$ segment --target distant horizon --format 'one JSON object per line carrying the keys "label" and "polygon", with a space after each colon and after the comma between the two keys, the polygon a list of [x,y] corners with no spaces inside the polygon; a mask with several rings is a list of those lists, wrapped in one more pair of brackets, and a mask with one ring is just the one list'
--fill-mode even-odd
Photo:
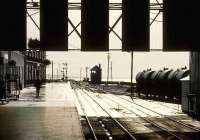
{"label": "distant horizon", "polygon": [[[121,82],[119,81],[124,82],[130,82],[130,77],[115,77],[111,80],[111,79],[110,77],[108,81],[118,81]],[[78,76],[69,76],[68,79],[71,79],[79,81],[80,79],[80,77]],[[62,79],[62,75],[57,76],[55,73],[53,76],[55,81],[56,80],[57,80]],[[52,76],[51,75],[47,75],[47,80],[51,80],[52,78]],[[102,81],[107,81],[107,77],[102,77]],[[81,79],[82,81],[84,77],[85,79],[85,75],[83,75]],[[135,82],[135,79],[134,81],[135,78],[133,78],[133,82]],[[88,78],[90,79],[90,74]],[[58,79],[57,78],[58,76]]]}

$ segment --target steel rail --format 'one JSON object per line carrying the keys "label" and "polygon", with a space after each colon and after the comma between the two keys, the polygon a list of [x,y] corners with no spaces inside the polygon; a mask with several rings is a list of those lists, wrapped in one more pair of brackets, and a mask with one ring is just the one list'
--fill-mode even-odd
{"label": "steel rail", "polygon": [[[109,140],[112,139],[112,136],[108,129],[105,127],[103,127],[105,132],[105,136],[106,134]],[[97,117],[99,121],[103,122],[102,118],[98,115],[97,111],[95,110],[93,106],[90,107],[94,110],[94,111],[96,115],[96,117]],[[85,100],[89,103],[92,103],[88,100],[90,99],[87,99],[84,95],[86,94],[81,94],[84,99]],[[84,91],[82,90],[81,90],[82,92]],[[93,101],[92,100],[92,102],[93,102]],[[101,124],[102,124],[102,123],[101,122]],[[105,125],[106,127],[106,124]]]}
{"label": "steel rail", "polygon": [[[127,110],[133,113],[137,116],[146,121],[160,129],[166,132],[171,135],[180,140],[184,139],[171,132],[166,129],[166,128],[159,125],[151,120],[144,118],[133,111],[129,109],[123,105],[120,104],[114,100],[108,97],[106,98],[108,98],[117,104],[121,106]],[[148,115],[148,114],[140,109],[137,108],[137,110],[138,110],[143,113],[147,115]],[[122,97],[114,96],[120,98]],[[123,98],[122,98],[122,99],[126,100]],[[156,113],[155,111],[154,113]]]}
{"label": "steel rail", "polygon": [[[110,100],[117,104],[121,106],[132,113],[133,113],[137,116],[149,123],[162,130],[163,131],[164,131],[169,134],[173,136],[177,139],[179,140],[183,140],[183,138],[182,138],[179,136],[178,136],[172,132],[171,132],[164,127],[159,125],[159,124],[156,123],[151,120],[144,118],[140,115],[136,113],[132,110],[131,110],[123,105],[120,104],[114,100],[108,97]],[[88,93],[83,90],[82,91],[88,95],[86,96],[88,96],[93,100],[94,100],[95,104],[97,102],[98,106],[100,106],[102,108],[100,104],[98,102],[89,95],[88,94]],[[137,108],[137,110],[138,110],[143,113],[147,115],[148,115],[148,114],[140,109]],[[120,98],[122,97],[117,97]],[[109,113],[108,115],[110,116]],[[124,99],[123,97],[122,99]]]}
{"label": "steel rail", "polygon": [[[151,120],[147,119],[136,113],[132,110],[131,110],[123,105],[120,104],[114,100],[108,97],[110,100],[124,108],[137,116],[149,123],[153,125],[163,131],[164,131],[169,134],[173,136],[177,139],[179,140],[183,140],[184,139],[180,137],[173,133],[169,131],[164,127],[163,127]],[[148,114],[146,113],[145,112],[140,110],[141,109],[136,109],[145,114]]]}
{"label": "steel rail", "polygon": [[[146,109],[147,110],[159,115],[168,119],[169,120],[173,121],[183,126],[198,132],[200,132],[200,129],[198,128],[193,127],[180,121],[173,119],[168,116],[157,112],[153,110],[139,104],[134,102],[131,102],[131,101],[121,97],[116,96],[114,97],[120,98],[134,104],[141,107]],[[104,91],[108,93],[110,92]]]}
{"label": "steel rail", "polygon": [[[110,132],[107,132],[109,131],[105,128],[104,127],[105,131],[105,135],[107,135],[108,139],[112,139],[112,136],[110,136]],[[91,106],[91,107],[94,111],[99,121],[104,122],[102,120],[98,115],[95,109]],[[77,87],[79,87],[81,86],[76,82],[72,84],[75,85],[76,83]],[[82,96],[83,98],[89,102],[89,100],[84,96]],[[74,88],[72,85],[73,89],[75,89],[77,88]],[[80,89],[81,88],[79,88],[79,89]],[[82,90],[81,89],[81,91],[82,91]],[[77,95],[78,97],[78,94]],[[82,95],[83,95],[83,94],[82,93]],[[80,98],[79,97],[79,99],[80,99]],[[79,104],[80,104],[80,103],[79,102]],[[101,124],[102,124],[102,123],[101,122]],[[107,130],[107,131],[106,132],[106,130]]]}
{"label": "steel rail", "polygon": [[196,128],[195,128],[184,123],[180,121],[173,119],[168,116],[157,112],[153,110],[139,104],[134,102],[132,102],[128,100],[121,97],[117,97],[120,98],[134,104],[143,108],[145,108],[145,109],[150,111],[161,116],[166,118],[181,125],[196,131],[199,132],[200,132],[200,129]]}
{"label": "steel rail", "polygon": [[99,103],[90,96],[88,94],[88,93],[83,90],[80,86],[81,85],[77,84],[80,88],[81,89],[82,89],[82,90],[85,94],[93,100],[91,101],[93,101],[107,114],[110,118],[111,119],[118,125],[118,128],[119,126],[121,130],[131,138],[131,139],[136,140],[136,138],[125,128],[124,128],[122,124],[118,122],[115,118],[112,117],[110,113],[103,108]]}
{"label": "steel rail", "polygon": [[[78,96],[76,89],[74,89],[74,92],[76,96],[82,111],[83,111],[84,115],[84,117],[85,117],[91,132],[92,132],[92,134],[95,140],[98,140],[93,128],[90,122],[86,112],[80,99]],[[71,84],[71,86],[72,86],[72,85]]]}
{"label": "steel rail", "polygon": [[94,99],[85,91],[82,89],[83,92],[99,106],[110,118],[112,120],[117,124],[119,128],[133,140],[137,140],[123,125],[118,121],[114,118],[112,116],[108,111],[104,108]]}
{"label": "steel rail", "polygon": [[[108,93],[114,93],[112,94],[119,93],[120,93],[120,95],[124,94],[122,95],[128,95],[128,93],[126,92],[120,92],[116,90],[112,91],[106,90],[102,91]],[[159,105],[169,108],[170,107],[172,109],[177,111],[178,109],[174,107],[172,107],[162,104],[158,102]],[[93,90],[89,89],[87,89],[91,91]],[[151,101],[145,100],[146,101],[150,102]]]}

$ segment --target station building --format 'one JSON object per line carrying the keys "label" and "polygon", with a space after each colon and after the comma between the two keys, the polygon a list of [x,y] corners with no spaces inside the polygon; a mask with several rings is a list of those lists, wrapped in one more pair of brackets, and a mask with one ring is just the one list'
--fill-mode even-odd
{"label": "station building", "polygon": [[46,53],[45,51],[33,50],[27,50],[25,53],[25,83],[26,86],[32,84],[33,84],[36,79],[37,78],[38,78],[43,81],[47,80],[46,79],[46,64],[45,66],[46,58]]}
{"label": "station building", "polygon": [[[36,79],[38,77],[40,80],[45,81],[46,77],[46,63],[45,65],[46,59],[46,53],[45,51],[33,50],[29,50],[25,51],[0,51],[0,75],[8,80],[9,79],[10,80],[14,78],[17,79],[18,83],[20,83],[22,89],[23,88],[32,85]],[[9,74],[9,78],[8,76]]]}
{"label": "station building", "polygon": [[99,66],[96,65],[90,69],[91,73],[90,75],[91,77],[91,83],[94,84],[100,84],[101,83],[102,75],[102,71],[100,63]]}

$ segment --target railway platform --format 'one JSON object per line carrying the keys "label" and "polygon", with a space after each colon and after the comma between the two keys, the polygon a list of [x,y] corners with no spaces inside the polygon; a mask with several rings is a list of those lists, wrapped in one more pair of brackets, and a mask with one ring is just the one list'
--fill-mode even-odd
{"label": "railway platform", "polygon": [[80,123],[79,116],[77,110],[73,101],[73,96],[71,96],[71,89],[69,83],[49,83],[42,87],[40,93],[40,98],[35,98],[36,94],[35,93],[35,88],[31,87],[22,90],[18,101],[12,101],[5,105],[0,105],[0,140],[84,140],[83,134]]}

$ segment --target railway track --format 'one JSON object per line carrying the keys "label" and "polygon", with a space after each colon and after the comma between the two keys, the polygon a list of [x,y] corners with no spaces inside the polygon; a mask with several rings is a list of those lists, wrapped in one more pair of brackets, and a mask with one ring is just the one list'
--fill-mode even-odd
{"label": "railway track", "polygon": [[[101,86],[99,85],[100,88],[99,88],[95,90],[95,88],[97,88],[97,86],[95,86],[95,87],[90,85],[91,86],[87,88],[91,88],[89,89],[94,92],[101,91],[103,93],[109,93],[116,94],[117,92],[117,95],[130,95],[130,93],[124,92],[119,91],[121,92],[117,91],[119,90],[114,89],[110,90],[108,89],[104,90],[103,86]],[[169,108],[173,109],[171,110],[179,111],[179,108],[168,106],[163,104],[158,101],[156,102],[161,106]],[[152,102],[152,100],[146,100],[144,101]]]}
{"label": "railway track", "polygon": [[[117,101],[112,98],[108,97],[106,98],[110,100],[113,102],[114,102],[122,107],[127,110],[133,113],[137,116],[141,118],[149,123],[162,130],[170,134],[171,135],[172,135],[178,139],[189,139],[187,140],[192,139],[191,136],[187,136],[190,134],[183,134],[182,129],[183,131],[183,127],[185,127],[184,130],[186,129],[190,129],[188,130],[187,131],[187,132],[191,130],[197,132],[195,133],[199,133],[199,131],[197,131],[197,130],[187,126],[187,125],[180,124],[176,125],[172,119],[170,123],[169,119],[168,121],[159,119],[154,119],[143,117],[134,111],[132,111],[134,110],[129,108],[131,107],[127,107],[128,105],[126,104],[122,105],[121,103],[115,102]],[[148,111],[143,110],[140,108],[134,108],[135,111],[135,109],[139,111],[147,116],[150,116],[150,114],[146,113]],[[193,136],[195,137],[199,137],[198,134],[197,136]],[[136,106],[131,106],[134,107]],[[194,135],[193,133],[192,135]]]}
{"label": "railway track", "polygon": [[[159,104],[161,106],[172,109],[172,110],[179,111],[179,107],[173,107],[168,105],[165,105],[158,101],[156,101],[158,105]],[[152,100],[151,100],[147,100],[145,101],[152,102]],[[176,105],[178,106],[178,104]],[[154,102],[155,102],[155,101],[154,100]]]}
{"label": "railway track", "polygon": [[[97,136],[93,127],[91,121],[87,115],[86,111],[85,110],[84,106],[80,98],[79,97],[77,90],[76,92],[77,86],[81,89],[80,85],[73,85],[74,84],[76,83],[72,83],[72,89],[73,88],[78,101],[82,111],[83,112],[86,119],[87,123],[92,135],[89,139],[100,140],[102,140],[102,138],[98,138],[98,136]],[[95,100],[90,96],[87,93],[87,96],[101,108],[109,117],[109,119],[111,119],[118,127],[119,128],[124,132],[127,137],[127,140],[136,140],[136,138],[121,124],[117,119],[113,118],[111,114],[104,108]],[[112,138],[112,137],[108,131],[109,130],[105,128],[105,125],[107,124],[104,124],[102,119],[100,118],[102,117],[98,117],[98,121],[105,130],[105,135],[108,135],[108,138],[106,139],[111,140]],[[86,100],[88,100],[85,97],[83,98]]]}
{"label": "railway track", "polygon": [[[184,127],[193,131],[195,131],[195,135],[193,138],[195,139],[199,139],[200,135],[199,134],[200,130],[199,129],[188,125],[182,122],[178,121],[160,113],[146,107],[136,103],[124,98],[116,96],[117,95],[111,95],[113,96],[112,98],[107,96],[105,97],[108,99],[116,104],[117,104],[126,110],[127,110],[132,113],[139,117],[141,119],[145,121],[150,124],[156,128],[161,130],[164,135],[165,136],[169,138],[181,140],[188,139],[188,140],[191,139],[190,135],[188,134],[184,134],[178,129]],[[164,117],[168,119],[168,121],[167,122],[163,121],[153,120],[152,119],[143,117],[131,109],[126,106],[132,106],[132,108],[135,108],[135,106],[133,106],[133,104],[141,108],[137,108],[137,110],[146,115],[149,116],[148,112],[147,114],[146,112],[150,111],[162,117]],[[90,94],[87,92],[93,92],[94,90],[94,89],[83,87],[77,83],[79,86],[79,88],[82,88],[82,92],[90,98],[97,104],[102,108],[102,107],[94,97]],[[120,103],[116,102],[116,98],[123,100],[126,102],[125,105]],[[108,101],[106,101],[102,99],[104,102],[110,106]],[[123,122],[121,123],[122,127],[123,125],[125,126]],[[169,120],[171,121],[169,124]],[[197,136],[196,134],[197,132],[198,134]],[[97,93],[99,90],[98,88]],[[144,111],[145,109],[147,111]],[[119,121],[118,121],[119,123],[121,122]],[[105,111],[108,113],[106,110]],[[100,90],[102,90],[101,88]],[[104,93],[106,93],[105,91]],[[143,108],[144,110],[142,110]],[[176,122],[176,126],[175,124]],[[103,97],[103,94],[102,95]],[[171,126],[172,125],[174,126]]]}
{"label": "railway track", "polygon": [[[168,121],[170,121],[176,124],[174,127],[176,128],[176,130],[177,132],[180,127],[184,127],[193,131],[195,131],[195,133],[198,133],[197,136],[193,136],[195,137],[194,138],[198,137],[198,140],[200,136],[199,135],[200,129],[193,126],[191,126],[178,120],[172,118],[166,115],[164,115],[160,113],[146,107],[136,103],[132,102],[129,100],[125,99],[121,97],[115,96],[118,98],[120,98],[127,101],[128,102],[132,104],[134,104],[145,109],[154,113],[160,116],[168,119]],[[178,140],[179,139],[186,139],[184,138],[190,139],[186,136],[178,136],[177,135],[177,134],[173,134],[177,136]],[[148,114],[143,111],[139,110],[142,112],[146,114],[147,116]],[[182,134],[181,133],[181,132],[179,132],[180,134],[179,135],[184,135]],[[104,93],[108,92],[106,91],[102,92]],[[163,128],[167,131],[169,130],[167,129]],[[164,122],[165,124],[166,126],[166,122]],[[125,106],[124,107],[127,109]],[[91,89],[90,91],[92,91]],[[112,98],[111,100],[113,100]],[[151,122],[153,122],[152,120]]]}
{"label": "railway track", "polygon": [[[134,100],[131,101],[122,97],[116,96],[112,94],[110,94],[117,98],[119,98],[128,102],[131,104],[133,104],[145,109],[154,113],[160,116],[168,119],[169,120],[174,122],[175,123],[182,125],[184,127],[186,127],[197,132],[200,132],[200,128],[197,128],[194,126],[189,125],[178,120],[172,118],[168,116],[153,110],[145,106],[135,102],[132,101]],[[108,92],[106,92],[106,93],[110,93]],[[104,92],[105,94],[105,90]]]}
{"label": "railway track", "polygon": [[169,120],[174,121],[172,122],[177,123],[183,126],[195,131],[200,132],[200,129],[193,126],[193,127],[178,120],[176,120],[166,115],[165,115],[153,110],[142,105],[134,102],[132,102],[129,100],[122,97],[116,97],[122,99],[132,104],[134,104],[143,108],[156,114],[160,115],[160,116],[168,119]]}
{"label": "railway track", "polygon": [[[172,138],[173,136],[173,139],[183,140],[184,138],[181,137],[165,128],[165,127],[162,126],[157,123],[156,123],[153,121],[144,117],[143,117],[137,113],[135,111],[131,110],[125,106],[119,103],[112,99],[108,99],[111,101],[118,105],[119,105],[126,110],[127,110],[132,113],[134,114],[141,119],[145,121],[153,126],[154,126],[154,130],[156,128],[161,130],[159,131],[163,131],[161,132],[166,134],[163,135],[168,138]],[[103,100],[104,102],[110,106],[110,105],[109,101],[105,102],[107,101]],[[148,113],[142,112],[143,113],[147,114]],[[107,99],[109,98],[107,97],[106,97]],[[141,111],[140,109],[139,111]]]}
{"label": "railway track", "polygon": [[80,99],[76,90],[75,88],[74,91],[80,106],[82,111],[84,114],[84,118],[85,118],[88,125],[89,129],[91,133],[91,138],[89,139],[98,140],[93,128],[87,114],[83,105]]}

